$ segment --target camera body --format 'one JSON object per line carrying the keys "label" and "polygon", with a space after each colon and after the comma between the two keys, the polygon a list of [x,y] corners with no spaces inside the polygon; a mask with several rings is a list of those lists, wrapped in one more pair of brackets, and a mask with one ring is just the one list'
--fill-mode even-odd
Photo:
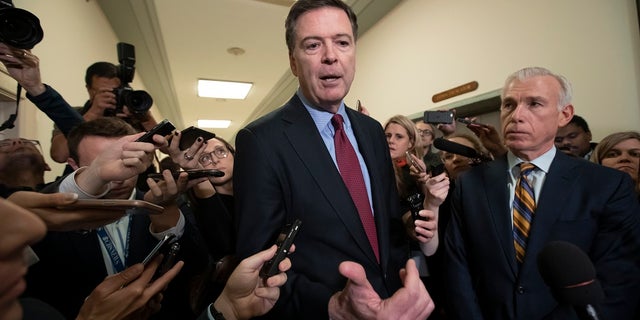
{"label": "camera body", "polygon": [[21,49],[31,49],[43,39],[43,31],[38,18],[28,11],[17,8],[13,5],[12,0],[0,0],[0,42],[4,43],[13,47]]}
{"label": "camera body", "polygon": [[118,67],[118,76],[120,80],[120,86],[112,90],[116,98],[116,108],[105,110],[104,116],[113,116],[119,113],[123,113],[123,107],[126,105],[132,114],[145,114],[151,107],[153,103],[153,99],[146,91],[140,90],[135,90],[129,85],[133,79],[135,71],[135,47],[127,43],[121,42],[117,44],[118,59],[120,64]]}

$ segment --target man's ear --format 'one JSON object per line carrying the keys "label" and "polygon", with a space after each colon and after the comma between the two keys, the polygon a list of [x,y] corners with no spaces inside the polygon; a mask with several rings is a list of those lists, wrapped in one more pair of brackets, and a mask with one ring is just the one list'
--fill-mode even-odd
{"label": "man's ear", "polygon": [[77,164],[77,163],[73,158],[69,157],[67,160],[67,163],[71,166],[73,170],[76,170],[81,167]]}
{"label": "man's ear", "polygon": [[569,104],[565,106],[564,106],[562,110],[560,112],[558,116],[558,127],[563,127],[567,125],[571,120],[574,114],[574,109],[573,105]]}
{"label": "man's ear", "polygon": [[296,64],[295,59],[292,54],[289,55],[290,68],[294,76],[298,76],[297,68]]}

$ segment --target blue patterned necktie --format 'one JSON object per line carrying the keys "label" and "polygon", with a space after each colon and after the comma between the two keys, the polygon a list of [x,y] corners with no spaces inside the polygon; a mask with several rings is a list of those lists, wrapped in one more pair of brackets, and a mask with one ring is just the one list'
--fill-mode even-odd
{"label": "blue patterned necktie", "polygon": [[520,163],[520,175],[515,188],[515,192],[513,204],[513,226],[514,243],[516,255],[516,260],[521,264],[524,260],[529,232],[536,206],[533,188],[529,183],[526,176],[536,168],[532,163]]}

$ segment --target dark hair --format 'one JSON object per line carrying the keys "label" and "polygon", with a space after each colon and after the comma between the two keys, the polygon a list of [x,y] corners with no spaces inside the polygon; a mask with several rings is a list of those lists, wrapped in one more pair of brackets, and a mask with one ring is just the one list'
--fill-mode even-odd
{"label": "dark hair", "polygon": [[584,132],[590,133],[590,130],[588,125],[586,121],[581,117],[575,114],[567,125],[572,124],[574,124],[579,127],[583,129]]}
{"label": "dark hair", "polygon": [[91,87],[93,78],[93,76],[101,77],[106,78],[114,78],[118,77],[118,67],[112,63],[106,62],[96,62],[87,68],[85,76],[85,83],[87,87]]}
{"label": "dark hair", "polygon": [[228,142],[224,139],[218,136],[217,136],[214,138],[211,139],[215,139],[223,143],[224,145],[235,158],[235,150],[233,146]]}
{"label": "dark hair", "polygon": [[351,23],[354,40],[357,40],[358,26],[357,21],[357,17],[349,5],[345,4],[342,0],[299,0],[294,3],[291,8],[285,22],[285,38],[289,53],[290,55],[292,53],[295,46],[295,31],[298,18],[305,13],[314,10],[326,7],[334,7],[343,10],[347,15]]}
{"label": "dark hair", "polygon": [[84,137],[91,136],[95,136],[111,138],[118,138],[136,133],[137,131],[129,124],[120,118],[114,117],[103,117],[97,119],[81,123],[72,129],[67,136],[67,140],[69,151],[69,156],[77,162],[79,162],[78,149],[79,144]]}

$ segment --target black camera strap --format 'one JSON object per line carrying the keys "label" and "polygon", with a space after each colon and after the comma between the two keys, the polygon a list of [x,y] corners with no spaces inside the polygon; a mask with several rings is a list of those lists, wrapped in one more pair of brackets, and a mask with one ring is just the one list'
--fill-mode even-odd
{"label": "black camera strap", "polygon": [[17,118],[18,114],[19,103],[21,95],[21,92],[22,88],[20,84],[17,85],[16,104],[16,108],[14,114],[10,115],[9,118],[0,125],[0,131],[2,131],[6,129],[11,129],[15,127],[15,125],[14,124]]}

